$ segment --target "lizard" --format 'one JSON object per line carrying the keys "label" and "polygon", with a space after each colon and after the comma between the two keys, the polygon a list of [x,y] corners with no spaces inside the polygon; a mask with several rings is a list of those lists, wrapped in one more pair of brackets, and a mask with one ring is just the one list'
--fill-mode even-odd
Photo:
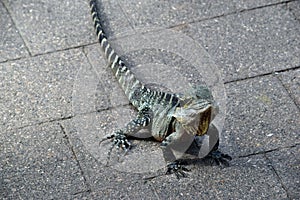
{"label": "lizard", "polygon": [[[209,128],[212,121],[218,112],[218,107],[208,87],[204,85],[200,85],[193,87],[187,94],[178,94],[151,89],[139,80],[137,78],[111,46],[103,29],[100,20],[100,15],[97,9],[97,4],[96,0],[90,0],[89,3],[92,17],[98,41],[110,68],[114,74],[130,103],[137,109],[138,113],[136,117],[128,123],[125,127],[107,135],[100,141],[100,143],[106,140],[112,140],[110,151],[115,147],[124,149],[126,153],[132,146],[128,139],[129,136],[132,136],[140,130],[146,128],[151,129],[151,136],[156,140],[160,142],[164,158],[167,164],[167,174],[175,173],[177,177],[181,176],[185,176],[185,171],[190,171],[183,166],[179,159],[173,153],[172,148],[181,147],[186,145],[180,143],[183,137],[189,136],[193,138],[200,137],[207,134]],[[219,141],[208,155],[215,159],[217,163],[226,163],[232,158],[218,150]]]}

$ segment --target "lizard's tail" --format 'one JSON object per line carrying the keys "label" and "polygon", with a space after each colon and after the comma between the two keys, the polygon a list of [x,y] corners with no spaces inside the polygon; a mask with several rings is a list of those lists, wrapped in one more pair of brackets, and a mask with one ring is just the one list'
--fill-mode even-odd
{"label": "lizard's tail", "polygon": [[107,37],[106,37],[101,25],[98,11],[97,10],[97,5],[96,0],[90,0],[90,4],[91,12],[99,43],[104,54],[109,63],[112,70],[120,84],[126,95],[131,102],[134,94],[133,94],[136,88],[144,88],[143,84],[138,80],[137,80],[132,72],[126,67],[124,63],[121,59],[115,52],[114,50],[108,42]]}

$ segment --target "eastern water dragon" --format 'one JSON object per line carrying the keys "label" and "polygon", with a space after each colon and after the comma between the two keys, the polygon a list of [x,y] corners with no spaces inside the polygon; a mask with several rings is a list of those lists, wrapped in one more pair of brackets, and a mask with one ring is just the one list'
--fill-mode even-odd
{"label": "eastern water dragon", "polygon": [[[174,173],[178,176],[184,176],[187,169],[181,163],[174,154],[172,149],[185,151],[187,145],[180,142],[184,137],[189,136],[195,138],[200,137],[207,134],[211,122],[214,118],[218,111],[218,108],[209,89],[203,85],[193,87],[190,91],[183,95],[175,94],[151,89],[136,78],[134,74],[125,64],[122,60],[116,53],[109,43],[101,25],[99,12],[98,12],[96,0],[90,0],[90,4],[91,12],[98,40],[110,67],[121,87],[124,91],[130,102],[138,111],[136,118],[129,122],[125,127],[105,136],[101,142],[105,140],[112,139],[112,145],[110,150],[115,147],[119,147],[127,151],[131,148],[131,144],[127,138],[133,135],[140,130],[146,128],[150,128],[152,137],[161,142],[161,146],[164,158],[167,164],[167,173]],[[208,155],[214,159],[219,163],[225,163],[232,158],[229,155],[221,153],[218,149],[218,142]]]}

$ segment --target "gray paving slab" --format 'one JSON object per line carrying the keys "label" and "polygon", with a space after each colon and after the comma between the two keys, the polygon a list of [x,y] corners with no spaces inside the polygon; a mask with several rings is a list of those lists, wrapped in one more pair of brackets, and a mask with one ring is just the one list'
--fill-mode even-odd
{"label": "gray paving slab", "polygon": [[205,19],[223,15],[241,10],[254,8],[256,7],[268,5],[281,2],[280,0],[257,1],[245,0],[228,0],[222,1],[212,2],[208,0],[202,1],[186,1],[182,0],[180,1],[176,0],[164,1],[153,1],[149,0],[141,1],[135,0],[129,1],[123,0],[119,0],[119,4],[129,18],[132,24],[136,29],[141,28],[147,27],[156,28],[164,26],[166,27]]}
{"label": "gray paving slab", "polygon": [[[105,80],[113,79],[112,74],[101,71],[105,69],[107,65],[105,61],[101,56],[99,49],[97,44],[84,47],[83,50],[88,59],[89,64],[85,65],[78,70],[76,77],[73,84],[72,103],[73,114],[79,114],[93,112],[102,110],[107,109],[111,106],[109,97],[110,92],[108,88],[110,88],[112,84],[110,82],[105,84]],[[119,92],[120,96],[123,94]]]}
{"label": "gray paving slab", "polygon": [[11,131],[1,132],[0,139],[0,145],[1,151],[0,155],[1,175],[2,183],[1,187],[2,191],[1,197],[5,199],[39,199],[43,198],[47,199],[71,197],[76,194],[88,190],[83,177],[79,166],[69,144],[68,139],[61,128],[58,123],[48,123],[41,125],[28,127]]}
{"label": "gray paving slab", "polygon": [[190,2],[184,1],[149,1],[151,0],[141,1],[135,0],[131,1],[119,0],[120,4],[122,8],[127,14],[130,18],[134,27],[136,28],[143,27],[154,27],[169,26],[183,23],[219,15],[230,12],[234,10],[234,5],[229,0],[211,3],[210,1],[194,1]]}
{"label": "gray paving slab", "polygon": [[268,158],[271,162],[273,166],[285,187],[285,188],[288,192],[288,194],[289,198],[294,199],[299,199],[300,195],[300,179],[299,181],[300,173],[300,157],[299,159],[300,152],[300,148],[299,144],[295,146],[295,147],[282,149],[278,151],[274,151],[266,154]]}
{"label": "gray paving slab", "polygon": [[298,1],[295,1],[288,3],[288,7],[299,21],[300,19],[300,1],[296,0]]}
{"label": "gray paving slab", "polygon": [[98,10],[100,14],[101,25],[102,24],[105,31],[105,33],[110,39],[113,38],[123,37],[124,36],[134,34],[134,30],[129,20],[128,21],[129,16],[124,13],[122,9],[122,6],[117,2],[119,1],[103,0],[97,0]]}
{"label": "gray paving slab", "polygon": [[257,8],[260,7],[268,6],[283,3],[283,4],[287,1],[285,0],[258,0],[254,1],[250,0],[234,0],[235,5],[236,9],[240,11],[240,10],[251,9]]}
{"label": "gray paving slab", "polygon": [[284,86],[290,94],[293,99],[298,106],[299,108],[300,104],[300,89],[299,91],[300,85],[300,69],[295,69],[297,70],[292,70],[278,74],[278,77],[282,82]]}
{"label": "gray paving slab", "polygon": [[18,29],[23,37],[26,44],[33,55],[74,47],[94,42],[95,40],[91,17],[90,16],[87,1],[66,1],[62,2],[57,0],[51,1],[44,1],[40,2],[33,0],[18,1],[10,0],[3,0],[3,1],[10,11]]}
{"label": "gray paving slab", "polygon": [[223,133],[225,148],[227,150],[233,155],[239,156],[266,151],[273,149],[295,145],[300,142],[299,133],[300,127],[299,118],[299,111],[293,100],[289,96],[287,92],[278,79],[270,75],[246,80],[229,84],[227,84],[228,106],[227,105],[228,110],[225,125],[225,132]]}
{"label": "gray paving slab", "polygon": [[0,114],[1,118],[0,125],[2,130],[26,126],[47,121],[64,118],[72,116],[72,109],[71,105],[72,101],[73,84],[78,71],[82,67],[87,67],[89,64],[84,54],[78,49],[76,50],[71,50],[19,60],[0,64],[0,89],[1,93],[0,102]]}
{"label": "gray paving slab", "polygon": [[3,4],[1,0],[0,2],[0,33],[0,62],[3,62],[10,59],[15,59],[28,56],[28,53],[24,43],[18,31]]}
{"label": "gray paving slab", "polygon": [[[160,177],[151,181],[156,192],[160,198],[164,199],[168,198],[189,199],[201,198],[206,199],[288,199],[286,193],[282,187],[279,180],[277,180],[275,175],[267,164],[266,160],[261,156],[252,156],[254,157],[233,160],[230,167],[221,169],[217,166],[203,166],[199,165],[192,169],[187,180],[182,180],[178,181],[167,176]],[[167,191],[173,191],[171,192],[165,192]]]}
{"label": "gray paving slab", "polygon": [[[140,180],[142,175],[134,174],[128,174],[123,172],[119,170],[116,170],[106,166],[97,156],[91,147],[92,144],[88,144],[87,138],[81,136],[86,134],[82,128],[83,127],[91,131],[91,136],[94,141],[93,141],[99,148],[99,138],[101,137],[95,138],[94,132],[96,131],[100,135],[99,127],[97,130],[92,130],[93,126],[90,127],[86,126],[86,117],[94,114],[87,114],[80,117],[85,118],[85,123],[79,124],[81,121],[75,118],[75,119],[66,120],[61,123],[69,137],[70,140],[80,164],[84,172],[86,179],[90,186],[92,196],[96,199],[101,197],[120,198],[126,198],[133,197],[137,198],[148,197],[154,197],[153,193],[151,189],[143,184]],[[105,111],[98,113],[98,118],[104,118],[107,116],[102,114]],[[103,127],[103,123],[99,120],[94,122],[100,127]],[[106,152],[101,152],[101,149],[98,148],[99,152],[97,153],[106,156]],[[77,130],[81,127],[80,132]]]}
{"label": "gray paving slab", "polygon": [[[215,2],[205,1],[165,1],[153,2],[147,1],[101,0],[99,9],[106,32],[117,51],[129,64],[140,79],[154,87],[177,91],[176,84],[186,86],[209,77],[215,59],[224,72],[228,96],[227,115],[221,111],[222,120],[227,116],[221,143],[222,151],[231,154],[234,158],[229,167],[211,166],[210,160],[188,160],[190,171],[187,178],[177,180],[174,175],[165,175],[165,165],[159,143],[151,140],[130,140],[134,146],[127,155],[118,157],[118,151],[112,150],[110,163],[106,166],[109,142],[99,143],[103,135],[111,132],[121,127],[136,115],[101,55],[99,45],[92,45],[96,41],[87,1],[47,1],[39,2],[32,0],[19,1],[1,0],[0,5],[0,24],[0,39],[4,41],[0,46],[2,50],[0,58],[0,140],[0,196],[9,199],[101,199],[286,199],[296,199],[299,195],[298,177],[299,169],[299,126],[300,122],[298,84],[300,56],[298,1],[280,4],[285,0],[228,0]],[[166,31],[165,27],[181,24],[185,22],[193,22]],[[24,46],[21,36],[33,57],[19,47]],[[213,90],[219,97],[225,94],[221,91]],[[221,79],[218,75],[212,82],[219,83]],[[158,30],[150,32],[142,32],[154,27]],[[140,137],[146,137],[147,131],[142,131]],[[274,71],[281,71],[271,75],[262,75]],[[239,80],[252,76],[258,77],[245,80]],[[223,82],[215,87],[224,87]]]}
{"label": "gray paving slab", "polygon": [[208,53],[212,56],[223,71],[225,81],[230,81],[285,69],[299,66],[300,60],[300,49],[299,22],[294,17],[291,12],[281,5],[276,6],[272,6],[226,16],[221,18],[210,20],[192,24],[183,32],[194,39],[207,49]]}
{"label": "gray paving slab", "polygon": [[[90,70],[92,74],[98,80],[92,82],[93,86],[92,85],[85,88],[80,88],[81,91],[91,91],[91,95],[93,95],[96,97],[95,102],[94,106],[96,110],[101,110],[106,109],[109,107],[113,107],[121,105],[125,105],[129,104],[129,102],[111,70],[108,66],[106,59],[103,58],[103,54],[101,48],[99,44],[87,46],[84,49],[84,50],[90,63],[92,67]],[[86,82],[86,80],[91,78],[83,75],[82,80],[75,80],[79,82],[79,83],[83,81]],[[94,88],[92,92],[91,88]]]}
{"label": "gray paving slab", "polygon": [[[227,168],[222,168],[218,166],[211,166],[210,162],[204,161],[191,161],[188,167],[192,170],[188,174],[188,178],[178,180],[174,175],[164,175],[165,168],[160,169],[155,172],[147,173],[123,172],[112,167],[103,165],[102,161],[98,159],[94,152],[91,152],[85,141],[80,138],[82,131],[78,131],[73,120],[66,120],[62,124],[74,146],[74,149],[84,172],[91,187],[91,191],[95,198],[105,197],[118,198],[126,198],[166,199],[193,199],[197,198],[220,199],[236,198],[238,199],[245,198],[249,199],[253,198],[260,199],[287,199],[287,194],[269,164],[262,155],[234,159],[231,163],[231,166]],[[144,147],[150,154],[152,147],[151,141],[143,141],[135,144],[140,144],[145,143]],[[157,176],[156,178],[145,180],[142,179],[153,176]],[[137,147],[129,151],[133,153],[139,149]],[[104,111],[97,114],[106,118],[105,117]],[[85,123],[80,127],[87,127]],[[101,155],[106,153],[98,151]],[[131,153],[128,153],[128,160]],[[136,161],[136,165],[140,164]]]}

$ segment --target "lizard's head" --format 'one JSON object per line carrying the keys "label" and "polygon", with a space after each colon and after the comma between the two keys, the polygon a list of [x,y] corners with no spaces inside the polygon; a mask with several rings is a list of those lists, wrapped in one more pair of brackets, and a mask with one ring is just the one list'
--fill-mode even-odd
{"label": "lizard's head", "polygon": [[210,123],[214,118],[218,112],[218,107],[215,103],[213,99],[212,95],[208,88],[204,86],[198,86],[197,88],[193,88],[193,90],[181,100],[181,106],[177,107],[173,115],[176,119],[189,134],[197,135],[201,136],[207,133]]}

